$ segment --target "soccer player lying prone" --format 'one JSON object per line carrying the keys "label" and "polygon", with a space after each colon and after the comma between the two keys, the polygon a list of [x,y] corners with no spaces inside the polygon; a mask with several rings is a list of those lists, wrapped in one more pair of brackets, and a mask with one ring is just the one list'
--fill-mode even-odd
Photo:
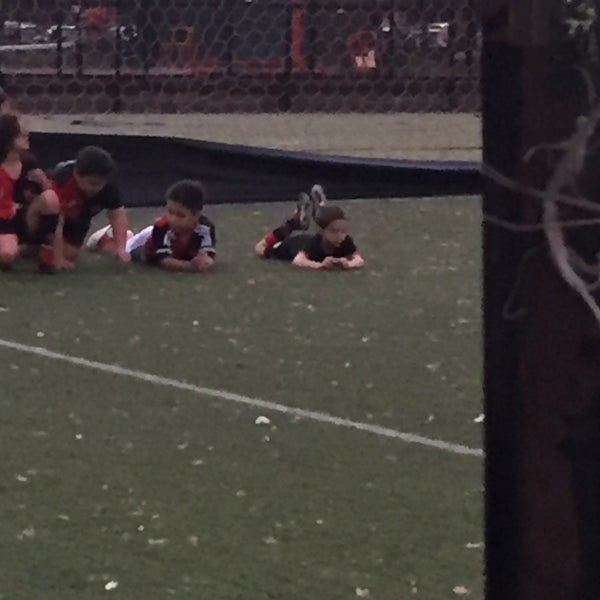
{"label": "soccer player lying prone", "polygon": [[[216,238],[214,225],[202,214],[206,195],[201,183],[190,180],[184,180],[173,185],[167,192],[166,214],[156,221],[154,225],[145,228],[136,234],[129,232],[126,249],[134,262],[157,266],[166,270],[197,273],[209,271],[214,264]],[[91,235],[86,245],[91,251],[99,248],[112,252],[114,242],[112,229],[109,225]]]}
{"label": "soccer player lying prone", "polygon": [[[291,262],[296,268],[321,270],[342,269],[360,269],[366,264],[349,234],[349,222],[343,210],[339,207],[326,205],[326,198],[321,186],[315,185],[311,191],[311,197],[304,193],[300,194],[298,206],[293,216],[282,225],[263,238],[255,247],[256,254],[261,258],[282,260]],[[310,226],[310,216],[311,212],[317,227],[317,232],[314,236],[306,233]]]}

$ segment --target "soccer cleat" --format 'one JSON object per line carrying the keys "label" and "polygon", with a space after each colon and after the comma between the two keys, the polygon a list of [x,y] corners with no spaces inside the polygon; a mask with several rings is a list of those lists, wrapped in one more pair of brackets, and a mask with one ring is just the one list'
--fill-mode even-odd
{"label": "soccer cleat", "polygon": [[112,229],[111,225],[108,225],[91,234],[86,242],[86,246],[87,250],[92,252],[96,251],[101,247],[100,242],[103,237],[107,235],[112,238]]}
{"label": "soccer cleat", "polygon": [[298,197],[298,201],[297,208],[295,215],[297,219],[299,225],[299,229],[303,230],[307,230],[310,225],[310,216],[309,214],[312,203],[311,198],[305,192],[301,192]]}
{"label": "soccer cleat", "polygon": [[315,184],[311,189],[310,196],[312,203],[312,210],[313,218],[315,217],[318,209],[323,206],[327,203],[327,198],[325,192],[323,188],[320,184]]}

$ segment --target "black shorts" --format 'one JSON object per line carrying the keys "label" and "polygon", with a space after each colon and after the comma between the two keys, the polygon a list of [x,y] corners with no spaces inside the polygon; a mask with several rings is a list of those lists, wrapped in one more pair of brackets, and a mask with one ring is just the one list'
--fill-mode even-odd
{"label": "black shorts", "polygon": [[63,226],[63,240],[71,245],[79,248],[83,246],[91,225],[91,221],[87,220],[78,221],[65,219]]}
{"label": "black shorts", "polygon": [[298,253],[305,249],[308,241],[312,239],[311,235],[304,233],[291,235],[282,241],[277,243],[271,248],[267,258],[272,258],[292,262]]}
{"label": "black shorts", "polygon": [[14,220],[15,224],[15,232],[18,238],[19,244],[27,245],[34,243],[29,234],[26,218],[26,212],[27,212],[25,208],[18,208],[16,212]]}
{"label": "black shorts", "polygon": [[145,246],[143,245],[133,249],[130,253],[130,255],[132,262],[137,263],[144,264],[148,263]]}
{"label": "black shorts", "polygon": [[0,218],[0,235],[16,235],[16,227],[15,218],[8,219]]}

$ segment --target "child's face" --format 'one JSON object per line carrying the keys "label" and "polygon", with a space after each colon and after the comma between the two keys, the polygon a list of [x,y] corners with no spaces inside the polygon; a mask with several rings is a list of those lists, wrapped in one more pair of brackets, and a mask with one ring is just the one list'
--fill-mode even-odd
{"label": "child's face", "polygon": [[78,174],[76,170],[73,175],[79,188],[87,198],[92,198],[101,192],[108,183],[107,179],[96,175],[85,175],[85,176]]}
{"label": "child's face", "polygon": [[21,126],[20,133],[16,138],[14,142],[14,148],[19,154],[23,154],[29,150],[30,146],[29,135],[29,131],[25,127]]}
{"label": "child's face", "polygon": [[196,212],[192,211],[181,204],[172,200],[168,200],[166,206],[167,210],[167,214],[166,216],[170,227],[173,231],[182,233],[192,231],[198,223],[200,212]]}
{"label": "child's face", "polygon": [[340,219],[329,224],[326,228],[322,229],[322,236],[327,245],[336,248],[340,246],[346,237],[348,237],[350,229],[348,220]]}

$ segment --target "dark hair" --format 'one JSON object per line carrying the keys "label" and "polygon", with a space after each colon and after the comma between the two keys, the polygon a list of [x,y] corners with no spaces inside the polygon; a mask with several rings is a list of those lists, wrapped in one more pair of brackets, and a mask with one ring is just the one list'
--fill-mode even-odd
{"label": "dark hair", "polygon": [[169,188],[167,192],[167,199],[180,204],[192,212],[200,212],[203,208],[206,198],[206,193],[204,187],[200,182],[192,180],[183,180],[176,183]]}
{"label": "dark hair", "polygon": [[11,151],[16,140],[21,132],[21,127],[18,117],[12,114],[7,114],[0,116],[0,162],[4,162]]}
{"label": "dark hair", "polygon": [[315,222],[320,228],[325,229],[332,223],[338,220],[346,220],[346,216],[344,211],[340,207],[336,206],[324,206],[319,208],[315,217]]}
{"label": "dark hair", "polygon": [[89,146],[82,149],[77,155],[75,163],[75,172],[81,177],[94,176],[104,179],[109,179],[116,173],[116,165],[111,155],[104,149],[94,146]]}

